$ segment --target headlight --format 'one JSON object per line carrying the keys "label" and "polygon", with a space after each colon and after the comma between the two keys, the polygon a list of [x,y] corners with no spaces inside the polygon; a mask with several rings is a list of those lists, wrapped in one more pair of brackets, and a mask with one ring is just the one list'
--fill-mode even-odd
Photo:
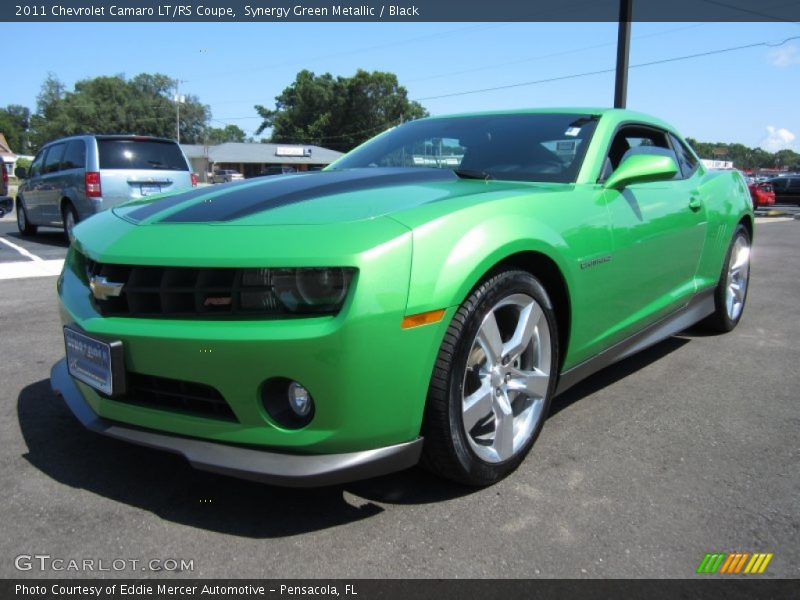
{"label": "headlight", "polygon": [[256,311],[276,308],[276,304],[291,313],[304,314],[332,314],[340,311],[356,269],[332,267],[316,268],[244,269],[241,286],[241,305],[243,309]]}

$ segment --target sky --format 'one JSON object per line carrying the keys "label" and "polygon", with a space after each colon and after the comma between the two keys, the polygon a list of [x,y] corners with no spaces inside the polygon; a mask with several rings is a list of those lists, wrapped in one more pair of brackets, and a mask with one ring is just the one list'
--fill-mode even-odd
{"label": "sky", "polygon": [[[553,106],[609,106],[613,104],[614,72],[525,85],[516,85],[614,68],[615,62],[617,23],[237,23],[3,23],[4,38],[27,50],[21,58],[5,61],[3,74],[7,84],[0,87],[0,106],[17,103],[35,109],[36,96],[49,71],[70,88],[80,79],[119,74],[131,77],[143,72],[158,72],[182,80],[181,93],[195,95],[212,109],[212,127],[234,123],[251,135],[261,123],[253,105],[274,106],[274,99],[303,69],[347,77],[359,69],[395,72],[411,98],[419,101],[434,115],[482,110]],[[627,107],[657,116],[673,124],[683,135],[710,142],[736,142],[773,151],[784,148],[800,149],[800,23],[633,23],[630,60],[633,65],[764,42],[772,44],[630,69]],[[516,86],[498,90],[460,94],[499,86]]]}

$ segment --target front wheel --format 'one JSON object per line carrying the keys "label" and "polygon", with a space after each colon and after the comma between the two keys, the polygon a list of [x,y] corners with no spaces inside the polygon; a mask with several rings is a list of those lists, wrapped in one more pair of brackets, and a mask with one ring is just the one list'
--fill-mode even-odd
{"label": "front wheel", "polygon": [[24,204],[21,199],[18,198],[16,202],[16,219],[19,232],[25,236],[35,235],[37,233],[38,227],[30,223],[25,208]]}
{"label": "front wheel", "polygon": [[728,250],[723,268],[715,293],[715,311],[703,323],[708,329],[724,333],[733,330],[741,320],[749,288],[751,241],[749,233],[743,225],[738,225]]}
{"label": "front wheel", "polygon": [[531,448],[540,431],[547,414],[557,378],[559,348],[555,314],[547,292],[535,277],[524,271],[508,270],[493,276],[478,287],[460,307],[445,335],[430,384],[423,426],[424,447],[423,464],[444,477],[471,485],[489,485],[501,479],[517,468]]}

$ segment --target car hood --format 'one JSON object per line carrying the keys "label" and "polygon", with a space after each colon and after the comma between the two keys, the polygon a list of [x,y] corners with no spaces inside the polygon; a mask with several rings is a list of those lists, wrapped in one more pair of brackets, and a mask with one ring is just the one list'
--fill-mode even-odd
{"label": "car hood", "polygon": [[[336,170],[258,178],[240,182],[200,188],[147,201],[129,203],[113,210],[116,215],[135,225],[168,224],[283,225],[315,225],[359,221],[411,211],[418,207],[438,203],[466,205],[493,200],[516,192],[528,194],[552,190],[563,185],[461,179],[450,170],[413,168],[367,168],[361,169]],[[457,207],[448,206],[447,211]]]}

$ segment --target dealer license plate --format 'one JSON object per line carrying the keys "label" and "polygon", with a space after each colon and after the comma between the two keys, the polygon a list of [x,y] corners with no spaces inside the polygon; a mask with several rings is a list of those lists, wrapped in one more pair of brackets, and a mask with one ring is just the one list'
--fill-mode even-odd
{"label": "dealer license plate", "polygon": [[[64,333],[67,364],[70,375],[104,394],[111,396],[114,391],[114,379],[113,350],[112,345],[95,339],[78,332],[68,327],[63,328]],[[121,351],[121,342],[116,343]]]}

